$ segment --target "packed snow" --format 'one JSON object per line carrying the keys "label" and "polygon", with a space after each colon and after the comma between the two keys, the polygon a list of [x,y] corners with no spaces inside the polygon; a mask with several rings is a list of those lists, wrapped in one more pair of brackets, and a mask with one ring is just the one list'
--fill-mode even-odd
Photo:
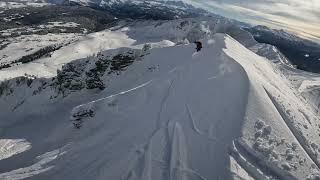
{"label": "packed snow", "polygon": [[[205,34],[201,36],[204,48],[199,52],[195,52],[195,46],[186,41],[179,43],[172,39],[159,41],[163,35],[154,36],[150,42],[162,42],[141,45],[143,38],[128,40],[134,34],[125,34],[128,28],[113,32],[104,32],[109,39],[122,33],[123,41],[109,48],[97,48],[95,37],[85,49],[95,45],[86,55],[97,49],[102,50],[98,55],[89,57],[67,53],[79,47],[80,43],[60,51],[55,56],[58,60],[51,63],[60,64],[67,62],[63,60],[59,61],[59,57],[70,55],[70,59],[81,58],[64,67],[56,79],[35,79],[25,85],[22,80],[15,79],[8,81],[0,99],[0,123],[2,142],[6,143],[9,140],[26,139],[22,142],[13,140],[13,151],[2,156],[8,158],[0,160],[0,177],[4,179],[120,179],[135,180],[150,179],[154,180],[183,179],[201,180],[220,179],[318,179],[320,175],[320,147],[320,124],[318,108],[314,107],[308,98],[318,85],[319,75],[301,72],[280,61],[273,61],[258,55],[236,40],[225,34]],[[93,73],[98,71],[95,78],[98,84],[106,84],[101,90],[85,88],[80,83]],[[57,93],[70,86],[72,90],[62,94]],[[65,82],[55,90],[54,82]],[[118,66],[116,58],[126,63]],[[112,67],[105,67],[110,61]],[[128,48],[115,48],[125,46]]]}
{"label": "packed snow", "polygon": [[[17,37],[11,38],[7,38],[5,42],[7,43],[6,47],[0,50],[0,63],[9,63],[29,54],[31,54],[42,48],[52,45],[65,45],[75,41],[82,37],[81,36],[80,34],[75,34],[71,33],[67,34],[62,33],[58,34],[54,34],[40,35],[35,34],[31,35],[24,35]],[[8,30],[5,31],[9,32],[13,30],[12,29]],[[2,32],[5,33],[7,32]]]}

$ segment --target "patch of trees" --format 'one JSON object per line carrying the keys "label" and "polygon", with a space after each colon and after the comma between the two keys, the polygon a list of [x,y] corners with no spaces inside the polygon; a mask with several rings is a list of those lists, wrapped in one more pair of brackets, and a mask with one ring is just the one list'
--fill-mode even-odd
{"label": "patch of trees", "polygon": [[[33,7],[26,7],[6,10],[4,13],[0,14],[0,30],[3,30],[15,28],[21,28],[26,26],[35,28],[40,25],[45,25],[49,22],[74,22],[80,25],[78,27],[62,28],[67,30],[69,32],[77,33],[84,28],[88,30],[88,32],[93,32],[102,30],[108,27],[115,21],[114,16],[110,15],[107,11],[100,10],[82,6],[63,6],[53,5],[55,6]],[[7,22],[2,18],[11,17],[17,14],[21,15],[21,18],[17,19]],[[47,33],[61,33],[57,29],[59,28],[53,28],[55,31]],[[46,33],[40,29],[39,28],[40,32]],[[46,28],[49,32],[51,28]]]}
{"label": "patch of trees", "polygon": [[113,74],[119,75],[123,71],[135,61],[141,53],[137,53],[142,50],[131,50],[111,56],[110,56],[99,53],[95,56],[89,57],[85,59],[82,59],[71,62],[63,66],[62,69],[57,71],[57,77],[53,81],[54,86],[59,94],[66,96],[73,91],[78,91],[84,89],[97,89],[101,90],[105,89],[107,85],[104,79],[107,76]]}
{"label": "patch of trees", "polygon": [[35,60],[39,59],[43,57],[50,56],[51,54],[51,52],[55,51],[61,48],[63,46],[61,45],[51,45],[53,46],[48,46],[41,49],[32,54],[24,56],[19,59],[13,62],[16,63],[26,63],[31,62]]}
{"label": "patch of trees", "polygon": [[22,63],[22,64],[31,62],[35,60],[39,59],[43,57],[47,57],[51,55],[51,52],[54,52],[64,46],[61,45],[53,45],[49,46],[42,48],[39,50],[31,54],[24,56],[19,59],[12,62],[8,64],[1,64],[0,66],[0,70],[2,69],[11,67],[13,64],[17,64]]}
{"label": "patch of trees", "polygon": [[2,50],[7,47],[10,43],[6,42],[7,43],[0,44],[0,50]]}
{"label": "patch of trees", "polygon": [[7,80],[0,83],[0,96],[5,95],[3,94],[8,94],[12,93],[13,90],[10,88],[9,81]]}

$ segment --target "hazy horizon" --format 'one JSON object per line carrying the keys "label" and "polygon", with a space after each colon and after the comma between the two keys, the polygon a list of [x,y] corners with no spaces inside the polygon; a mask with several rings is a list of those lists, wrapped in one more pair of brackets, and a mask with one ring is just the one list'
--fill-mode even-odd
{"label": "hazy horizon", "polygon": [[234,19],[253,24],[260,25],[264,25],[268,26],[272,28],[278,28],[285,29],[303,37],[313,40],[320,43],[320,0],[309,0],[307,1],[295,0],[229,0],[187,0],[194,5],[205,9],[211,12],[225,16]]}

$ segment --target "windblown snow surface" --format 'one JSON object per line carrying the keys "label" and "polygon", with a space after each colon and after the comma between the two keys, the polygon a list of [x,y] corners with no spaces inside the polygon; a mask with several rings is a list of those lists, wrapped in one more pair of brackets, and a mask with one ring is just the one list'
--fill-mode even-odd
{"label": "windblown snow surface", "polygon": [[[30,87],[18,86],[12,94],[0,97],[0,145],[0,179],[77,179],[114,180],[118,179],[129,180],[162,180],[263,179],[319,179],[320,154],[320,124],[318,110],[310,100],[312,95],[305,91],[311,85],[316,88],[317,83],[297,83],[308,80],[312,82],[311,74],[305,75],[288,66],[277,64],[254,53],[226,34],[216,34],[211,38],[204,39],[204,48],[196,54],[193,44],[185,44],[168,47],[153,48],[142,56],[125,70],[117,75],[103,76],[108,83],[106,89],[99,93],[94,90],[85,90],[74,92],[64,98],[60,97],[49,99],[53,92],[50,87],[32,96],[32,92],[43,79],[35,80]],[[75,128],[69,120],[81,122],[81,128]],[[103,51],[106,56],[119,50]],[[313,75],[314,80],[319,76]]]}

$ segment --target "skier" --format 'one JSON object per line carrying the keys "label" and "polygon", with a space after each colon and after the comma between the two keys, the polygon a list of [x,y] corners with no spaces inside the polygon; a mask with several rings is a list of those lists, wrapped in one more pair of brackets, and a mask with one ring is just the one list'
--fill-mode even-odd
{"label": "skier", "polygon": [[196,51],[199,52],[202,48],[202,43],[200,41],[196,41],[194,42],[196,45]]}

